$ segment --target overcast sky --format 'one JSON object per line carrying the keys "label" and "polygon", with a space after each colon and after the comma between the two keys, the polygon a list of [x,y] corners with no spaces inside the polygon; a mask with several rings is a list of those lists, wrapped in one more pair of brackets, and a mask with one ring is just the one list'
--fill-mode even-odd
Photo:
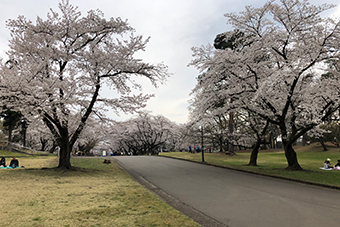
{"label": "overcast sky", "polygon": [[[246,5],[261,6],[268,1],[262,0],[150,0],[70,0],[71,4],[78,6],[84,16],[89,9],[100,9],[104,14],[106,18],[115,17],[120,17],[127,20],[136,30],[136,34],[142,35],[146,38],[151,37],[145,52],[141,55],[146,62],[153,63],[162,62],[168,66],[172,75],[166,84],[155,89],[147,83],[144,87],[143,92],[154,93],[155,97],[148,102],[147,109],[154,115],[162,115],[178,123],[185,123],[188,119],[188,106],[189,94],[195,85],[198,72],[193,68],[187,66],[191,59],[191,47],[204,45],[212,43],[217,34],[230,30],[231,26],[226,24],[226,19],[223,15],[229,12],[238,12],[243,11]],[[37,16],[45,17],[50,8],[57,10],[59,0],[0,0],[0,52],[3,57],[7,49],[9,33],[5,25],[5,20],[17,18],[20,14],[35,22]],[[340,0],[331,0],[325,1],[309,0],[313,4],[330,3],[340,5]],[[340,6],[328,13],[340,17]],[[112,115],[111,118],[119,120],[126,119],[130,116],[119,116]]]}

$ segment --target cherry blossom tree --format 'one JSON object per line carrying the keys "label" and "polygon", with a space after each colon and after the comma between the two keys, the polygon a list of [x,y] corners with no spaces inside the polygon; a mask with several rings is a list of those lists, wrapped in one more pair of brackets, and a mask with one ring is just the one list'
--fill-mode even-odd
{"label": "cherry blossom tree", "polygon": [[57,146],[54,138],[49,129],[43,124],[42,120],[37,118],[38,119],[33,119],[28,126],[27,131],[27,147],[37,150],[41,151],[45,151],[49,150],[52,153]]}
{"label": "cherry blossom tree", "polygon": [[[210,45],[198,48],[193,48],[194,58],[191,63],[204,75],[194,90],[204,91],[199,106],[206,109],[224,100],[224,105],[214,110],[226,113],[232,110],[243,110],[260,117],[264,120],[279,127],[288,165],[287,169],[296,170],[302,170],[292,145],[299,138],[307,132],[317,126],[339,108],[340,103],[339,72],[328,66],[327,61],[339,61],[340,33],[339,21],[332,18],[322,18],[320,14],[336,6],[327,4],[316,6],[310,4],[305,0],[281,0],[267,2],[263,7],[257,8],[247,6],[242,13],[229,13],[225,15],[235,31],[240,31],[242,35],[236,37],[235,42],[239,44],[237,48],[232,49],[216,50]],[[227,41],[231,37],[225,37]],[[227,36],[232,34],[226,32]],[[219,89],[214,88],[218,85]]]}
{"label": "cherry blossom tree", "polygon": [[129,120],[124,122],[118,123],[120,125],[118,127],[114,127],[115,132],[112,134],[115,134],[116,146],[119,150],[124,150],[124,153],[131,152],[135,155],[156,154],[161,148],[170,149],[170,150],[174,149],[176,145],[178,129],[177,125],[166,118],[162,116],[152,116],[147,113],[140,113],[138,117]]}
{"label": "cherry blossom tree", "polygon": [[77,149],[82,152],[86,155],[88,155],[92,149],[93,149],[109,139],[109,123],[105,121],[104,122],[99,120],[92,117],[93,118],[89,118],[87,123],[84,129],[80,135],[74,146],[76,150]]}
{"label": "cherry blossom tree", "polygon": [[[6,21],[11,34],[8,55],[9,61],[1,67],[1,92],[8,97],[8,105],[16,106],[25,116],[39,116],[52,133],[61,149],[59,168],[70,168],[70,153],[74,144],[83,130],[90,115],[95,112],[98,117],[103,117],[103,111],[111,108],[115,111],[120,111],[132,113],[144,106],[146,101],[153,96],[140,93],[142,86],[133,78],[141,77],[149,80],[155,86],[164,82],[168,74],[166,66],[162,64],[148,64],[133,56],[138,51],[143,51],[149,39],[134,35],[134,29],[125,21],[120,18],[111,18],[107,20],[100,10],[90,10],[86,16],[82,16],[80,11],[66,0],[61,0],[58,12],[51,9],[46,19],[38,17],[35,24],[21,15],[16,19]],[[101,96],[102,90],[105,85],[114,91],[111,98]],[[69,123],[71,119],[75,115],[79,116],[77,126],[71,130]]]}
{"label": "cherry blossom tree", "polygon": [[[74,145],[73,150],[77,149],[82,151],[86,154],[89,154],[90,150],[96,146],[100,142],[106,139],[108,134],[107,127],[108,122],[104,122],[94,118],[95,117],[90,116],[84,128],[79,137]],[[51,153],[55,152],[58,145],[50,130],[45,126],[40,118],[35,118],[30,121],[27,130],[27,147],[37,150],[44,151],[48,151]],[[77,122],[79,121],[79,117],[73,116],[69,123],[70,131],[74,131],[77,126]]]}

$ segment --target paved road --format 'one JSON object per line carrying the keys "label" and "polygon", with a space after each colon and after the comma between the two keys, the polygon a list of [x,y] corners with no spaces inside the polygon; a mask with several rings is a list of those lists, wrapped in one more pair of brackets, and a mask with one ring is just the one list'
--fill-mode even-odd
{"label": "paved road", "polygon": [[[167,158],[147,156],[123,156],[121,157],[115,157],[119,164],[129,172],[133,174],[137,174],[160,190],[165,192],[206,215],[212,219],[231,227],[264,227],[268,226],[273,227],[291,227],[295,226],[302,227],[340,226],[340,191],[331,189],[308,185],[256,175],[210,166]],[[204,226],[217,226],[214,224],[200,223]]]}

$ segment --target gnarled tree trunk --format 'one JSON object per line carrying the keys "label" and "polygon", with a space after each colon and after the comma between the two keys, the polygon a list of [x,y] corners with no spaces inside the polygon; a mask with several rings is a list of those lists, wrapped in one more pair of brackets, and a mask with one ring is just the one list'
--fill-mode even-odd
{"label": "gnarled tree trunk", "polygon": [[259,151],[259,150],[261,143],[261,138],[258,138],[256,143],[251,153],[250,160],[248,164],[250,166],[257,166],[257,159]]}
{"label": "gnarled tree trunk", "polygon": [[283,140],[283,144],[286,158],[288,163],[288,167],[285,169],[290,170],[303,170],[299,163],[298,164],[297,155],[295,151],[292,146],[292,143],[288,142],[285,140]]}
{"label": "gnarled tree trunk", "polygon": [[70,159],[71,155],[72,147],[69,142],[69,139],[68,130],[64,128],[60,133],[62,138],[58,139],[58,144],[60,148],[60,152],[59,163],[58,168],[63,168],[70,169],[71,167]]}

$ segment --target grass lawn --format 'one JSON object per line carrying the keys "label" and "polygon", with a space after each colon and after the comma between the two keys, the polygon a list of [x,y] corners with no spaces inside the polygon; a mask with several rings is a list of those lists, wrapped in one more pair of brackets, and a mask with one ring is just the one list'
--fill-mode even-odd
{"label": "grass lawn", "polygon": [[[301,165],[304,171],[288,171],[284,170],[287,166],[287,162],[283,150],[261,150],[258,157],[258,166],[247,166],[250,158],[250,152],[237,152],[237,155],[231,156],[219,153],[205,153],[204,156],[207,163],[231,168],[276,176],[291,178],[309,182],[325,184],[327,185],[340,187],[340,171],[336,170],[330,171],[320,170],[319,167],[323,167],[323,162],[328,158],[330,158],[332,164],[336,164],[336,160],[340,158],[340,148],[330,145],[328,146],[329,150],[324,152],[321,145],[317,143],[307,146],[295,147],[300,165]],[[201,153],[193,154],[186,152],[164,152],[159,155],[173,157],[200,162],[202,161],[202,157]]]}
{"label": "grass lawn", "polygon": [[[39,226],[43,227],[50,226],[84,226],[88,227],[95,226],[199,226],[197,223],[166,204],[153,194],[141,186],[115,164],[103,164],[103,159],[71,159],[73,166],[84,168],[76,171],[62,171],[54,169],[58,161],[55,157],[30,156],[15,154],[19,161],[26,168],[12,169],[0,169],[0,186],[1,226]],[[8,156],[6,162],[10,163],[10,158],[13,154],[0,151],[0,156]]]}

